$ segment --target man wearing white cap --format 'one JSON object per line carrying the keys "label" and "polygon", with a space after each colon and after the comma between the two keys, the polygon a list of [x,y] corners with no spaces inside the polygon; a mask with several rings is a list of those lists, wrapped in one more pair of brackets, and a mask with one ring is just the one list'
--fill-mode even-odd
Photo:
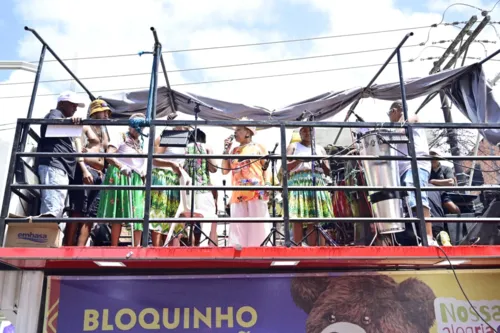
{"label": "man wearing white cap", "polygon": [[[398,163],[400,178],[402,186],[413,186],[413,172],[418,172],[420,184],[421,188],[428,185],[429,178],[431,169],[431,165],[430,161],[421,160],[417,161],[418,170],[412,170],[411,165],[411,161],[405,160],[400,160]],[[429,156],[429,148],[427,139],[425,129],[421,128],[412,128],[414,141],[415,142],[409,143],[414,145],[416,156]],[[391,122],[404,122],[403,107],[402,101],[399,100],[392,103],[388,113]],[[430,217],[430,206],[426,191],[422,191],[421,194],[424,215],[425,219]],[[433,238],[432,227],[432,223],[426,223],[426,228],[428,241],[428,245],[435,246],[438,244]],[[416,208],[416,197],[414,191],[408,191],[409,203],[411,208]],[[408,156],[408,144],[398,144],[399,154]],[[413,123],[419,122],[419,118],[415,115],[408,120],[408,122]]]}
{"label": "man wearing white cap", "polygon": [[[75,157],[57,157],[45,156],[38,159],[38,173],[41,184],[48,185],[69,185],[69,179],[74,177],[76,165],[76,161]],[[78,107],[85,107],[84,103],[80,102],[75,92],[68,91],[63,93],[59,96],[56,109],[53,109],[43,118],[48,119],[57,119],[72,118],[75,124],[79,124],[82,119],[73,117]],[[41,201],[40,214],[55,217],[61,217],[63,212],[67,193],[67,189],[43,189],[41,192]],[[41,125],[40,131],[41,137],[37,150],[38,152],[49,153],[74,153],[73,138],[67,137],[46,137],[47,125]]]}

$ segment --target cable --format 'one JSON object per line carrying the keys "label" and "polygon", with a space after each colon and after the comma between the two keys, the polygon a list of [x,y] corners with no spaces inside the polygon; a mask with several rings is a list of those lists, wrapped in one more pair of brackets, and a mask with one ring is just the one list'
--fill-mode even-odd
{"label": "cable", "polygon": [[[223,68],[240,67],[275,63],[297,61],[339,56],[385,51],[394,49],[392,46],[387,48],[383,48],[363,50],[339,53],[292,58],[255,62],[225,65],[214,66],[194,68],[181,69],[168,71],[168,73],[172,73],[194,71],[199,71]],[[80,78],[81,81],[86,80],[103,79],[123,77],[138,76],[150,75],[150,72],[144,73],[136,73],[113,75],[89,77]],[[32,80],[22,82],[8,82],[0,83],[0,86],[4,86],[28,84],[33,84]],[[74,80],[72,79],[55,79],[51,80],[41,80],[40,83],[69,82]],[[421,44],[415,44],[413,45],[402,46],[402,48],[418,47]],[[163,74],[163,72],[159,72],[159,74]]]}
{"label": "cable", "polygon": [[453,7],[454,6],[461,5],[473,8],[478,10],[482,12],[484,11],[484,10],[480,8],[469,4],[461,3],[454,3],[450,5],[449,5],[444,11],[442,15],[442,19],[441,19],[440,23],[437,24],[440,25],[443,23],[445,16],[445,15],[449,8]]}
{"label": "cable", "polygon": [[436,246],[444,255],[445,256],[454,275],[456,281],[463,295],[466,299],[469,304],[479,318],[495,333],[499,332],[487,322],[476,309],[465,292],[456,273],[455,269],[450,259],[445,251],[440,246]]}
{"label": "cable", "polygon": [[[288,73],[269,75],[249,77],[226,79],[207,81],[194,82],[175,84],[170,85],[173,87],[176,86],[185,86],[216,83],[231,82],[251,80],[271,78],[280,77],[300,75],[321,73],[326,72],[338,71],[356,69],[366,68],[373,67],[379,67],[383,64],[372,64],[370,65],[365,65],[344,67],[320,70],[300,72]],[[98,93],[105,92],[128,91],[145,89],[149,89],[149,87],[134,87],[130,88],[111,89],[94,91]],[[21,95],[19,96],[4,96],[0,97],[0,99],[25,98],[30,98],[32,95]],[[59,94],[48,93],[50,94],[42,94],[36,95],[39,97],[54,96],[58,96]],[[392,62],[387,65],[392,65],[397,64],[397,62]],[[78,94],[84,94],[87,92],[75,92]],[[407,63],[411,61],[405,60],[407,61],[402,61],[402,63]]]}
{"label": "cable", "polygon": [[500,4],[500,0],[498,0],[494,5],[492,9],[487,12],[492,12],[498,4],[499,2]]}
{"label": "cable", "polygon": [[[201,51],[221,49],[235,48],[259,46],[266,45],[279,44],[301,42],[318,40],[339,38],[360,36],[367,35],[387,33],[411,30],[424,29],[438,25],[435,24],[430,26],[422,26],[401,28],[385,30],[373,31],[356,33],[339,35],[334,35],[314,37],[295,39],[275,41],[242,44],[238,44],[222,46],[217,46],[197,48],[185,49],[171,50],[163,51],[162,54],[175,53],[179,53]],[[61,59],[64,61],[85,60],[109,58],[128,57],[139,55],[136,53],[131,53],[129,54],[106,55],[75,58],[71,58]],[[44,63],[58,61],[55,59],[44,60]],[[38,60],[34,61],[30,63],[38,63]]]}

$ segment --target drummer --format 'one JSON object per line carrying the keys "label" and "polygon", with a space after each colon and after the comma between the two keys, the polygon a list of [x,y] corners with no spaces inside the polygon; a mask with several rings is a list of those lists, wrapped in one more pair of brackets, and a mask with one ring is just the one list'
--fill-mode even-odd
{"label": "drummer", "polygon": [[[425,130],[424,128],[412,128],[413,136],[413,140],[416,156],[429,156],[429,148]],[[413,175],[411,167],[411,161],[407,160],[400,160],[398,163],[400,177],[402,186],[413,186]],[[420,186],[425,188],[427,185],[431,170],[431,161],[422,160],[417,161]],[[389,110],[388,115],[391,122],[404,122],[403,107],[401,100],[393,102]],[[421,193],[423,209],[425,218],[430,218],[430,207],[428,197],[426,191],[422,191]],[[426,223],[426,229],[428,244],[432,246],[437,246],[438,244],[433,236],[431,223]],[[413,210],[416,206],[416,199],[414,191],[408,191],[409,201],[409,205]],[[408,156],[408,146],[407,142],[402,144],[398,144],[399,153]],[[416,114],[408,119],[408,123],[418,123],[419,120]]]}

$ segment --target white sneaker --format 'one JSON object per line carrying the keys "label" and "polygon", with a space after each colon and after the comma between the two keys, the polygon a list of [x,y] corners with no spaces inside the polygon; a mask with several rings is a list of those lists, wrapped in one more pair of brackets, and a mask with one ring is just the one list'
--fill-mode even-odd
{"label": "white sneaker", "polygon": [[429,236],[427,236],[428,241],[428,245],[430,246],[434,246],[439,247],[439,245],[437,241],[433,238]]}

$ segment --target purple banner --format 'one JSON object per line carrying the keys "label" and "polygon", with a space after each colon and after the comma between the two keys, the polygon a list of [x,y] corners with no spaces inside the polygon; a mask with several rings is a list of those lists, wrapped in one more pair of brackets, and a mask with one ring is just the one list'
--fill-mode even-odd
{"label": "purple banner", "polygon": [[134,333],[155,331],[160,332],[215,332],[228,333],[241,332],[266,333],[299,332],[298,328],[303,327],[307,317],[306,313],[294,304],[290,291],[290,277],[270,278],[261,277],[203,278],[181,278],[170,279],[155,277],[115,277],[84,279],[64,278],[60,279],[60,296],[57,327],[57,332],[75,333],[80,332],[120,332],[125,331]]}
{"label": "purple banner", "polygon": [[45,322],[45,333],[116,332],[209,332],[232,333],[422,333],[435,332],[458,333],[492,333],[500,327],[500,289],[491,287],[497,285],[500,278],[499,271],[465,271],[457,273],[464,288],[468,291],[470,302],[466,301],[453,275],[444,271],[375,273],[371,272],[327,274],[226,276],[126,277],[50,277],[48,281]]}

